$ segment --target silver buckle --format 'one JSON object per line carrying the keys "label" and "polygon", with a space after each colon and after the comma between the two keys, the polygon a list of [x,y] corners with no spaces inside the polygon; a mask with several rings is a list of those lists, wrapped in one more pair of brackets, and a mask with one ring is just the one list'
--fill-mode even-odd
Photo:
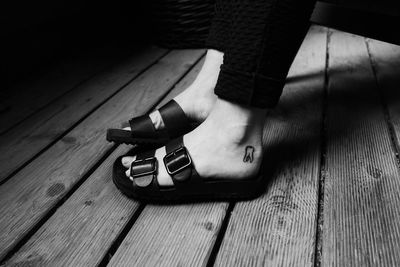
{"label": "silver buckle", "polygon": [[[150,158],[135,160],[131,165],[131,171],[130,175],[132,179],[148,175],[152,175],[156,174],[157,170],[157,159],[154,157],[148,157]],[[147,162],[151,162],[153,167],[153,169],[149,171],[136,174],[133,174],[132,172],[132,168],[134,165],[135,164],[140,165],[141,163],[145,163]]]}
{"label": "silver buckle", "polygon": [[[181,147],[172,152],[168,153],[163,159],[166,169],[169,175],[171,175],[171,176],[177,173],[190,166],[191,166],[192,162],[192,160],[190,156],[187,151],[186,147],[182,146]],[[188,160],[188,162],[182,166],[175,170],[171,170],[170,168],[171,158],[173,159],[178,153],[182,152],[183,151]]]}

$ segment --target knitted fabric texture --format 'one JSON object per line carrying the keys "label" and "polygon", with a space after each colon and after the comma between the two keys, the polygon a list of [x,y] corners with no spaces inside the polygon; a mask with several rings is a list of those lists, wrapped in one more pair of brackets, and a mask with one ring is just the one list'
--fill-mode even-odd
{"label": "knitted fabric texture", "polygon": [[209,39],[216,40],[215,35],[219,35],[218,43],[223,43],[224,60],[215,90],[216,95],[222,98],[245,105],[262,108],[270,108],[276,105],[282,92],[287,74],[297,52],[309,28],[309,20],[315,4],[315,0],[232,0],[227,5],[226,0],[217,0],[216,13]]}
{"label": "knitted fabric texture", "polygon": [[214,15],[206,43],[207,48],[209,48],[224,52],[226,48],[225,45],[229,31],[231,19],[230,20],[231,10],[231,0],[217,0],[215,6],[215,10]]}

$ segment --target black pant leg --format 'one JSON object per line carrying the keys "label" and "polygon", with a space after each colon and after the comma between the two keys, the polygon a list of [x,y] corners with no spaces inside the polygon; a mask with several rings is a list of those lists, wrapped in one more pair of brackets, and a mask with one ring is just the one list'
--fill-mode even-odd
{"label": "black pant leg", "polygon": [[292,62],[309,28],[309,20],[315,4],[315,0],[233,0],[230,7],[231,25],[227,31],[229,35],[227,39],[226,49],[223,63],[215,91],[220,98],[246,105],[262,108],[269,108],[276,105],[282,92],[286,77]]}
{"label": "black pant leg", "polygon": [[230,22],[231,6],[230,8],[231,0],[217,0],[215,4],[215,10],[208,37],[206,41],[206,47],[208,48],[217,50],[223,52],[227,49],[225,47],[229,31],[231,20]]}

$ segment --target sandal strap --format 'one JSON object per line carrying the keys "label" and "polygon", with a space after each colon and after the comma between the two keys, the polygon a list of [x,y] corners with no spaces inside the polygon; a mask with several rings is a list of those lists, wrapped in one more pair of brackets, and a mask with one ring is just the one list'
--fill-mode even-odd
{"label": "sandal strap", "polygon": [[179,104],[173,99],[167,103],[160,108],[158,108],[165,126],[166,131],[171,139],[176,138],[187,132],[191,130],[191,123]]}
{"label": "sandal strap", "polygon": [[168,137],[172,139],[177,137],[191,130],[191,125],[190,121],[180,106],[174,100],[170,100],[169,102],[164,105],[158,110],[165,126],[165,130],[156,130],[152,121],[149,115],[144,115],[133,118],[129,120],[129,124],[131,128],[131,132],[133,137],[153,138]]}
{"label": "sandal strap", "polygon": [[168,173],[171,177],[176,187],[180,187],[184,182],[185,184],[190,181],[191,183],[196,181],[199,177],[199,176],[193,165],[192,160],[183,142],[183,136],[173,140],[166,145],[166,155],[163,160],[165,166]]}
{"label": "sandal strap", "polygon": [[137,154],[136,161],[132,162],[130,172],[131,170],[131,177],[133,182],[133,186],[146,187],[148,186],[157,180],[158,166],[157,160],[155,157],[155,150],[151,150],[153,151],[148,151]]}
{"label": "sandal strap", "polygon": [[131,129],[132,136],[138,137],[153,138],[158,137],[159,133],[155,128],[153,123],[148,115],[143,115],[138,117],[132,118],[129,122]]}

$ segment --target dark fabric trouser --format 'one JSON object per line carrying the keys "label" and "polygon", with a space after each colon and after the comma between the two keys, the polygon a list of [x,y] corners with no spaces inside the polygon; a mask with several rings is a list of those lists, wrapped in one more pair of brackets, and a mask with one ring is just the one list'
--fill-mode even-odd
{"label": "dark fabric trouser", "polygon": [[315,0],[217,0],[214,17],[207,42],[207,47],[224,52],[224,59],[214,93],[219,97],[226,100],[249,106],[261,108],[270,108],[276,105],[282,92],[286,77],[293,60],[309,28],[309,20],[315,4]]}

